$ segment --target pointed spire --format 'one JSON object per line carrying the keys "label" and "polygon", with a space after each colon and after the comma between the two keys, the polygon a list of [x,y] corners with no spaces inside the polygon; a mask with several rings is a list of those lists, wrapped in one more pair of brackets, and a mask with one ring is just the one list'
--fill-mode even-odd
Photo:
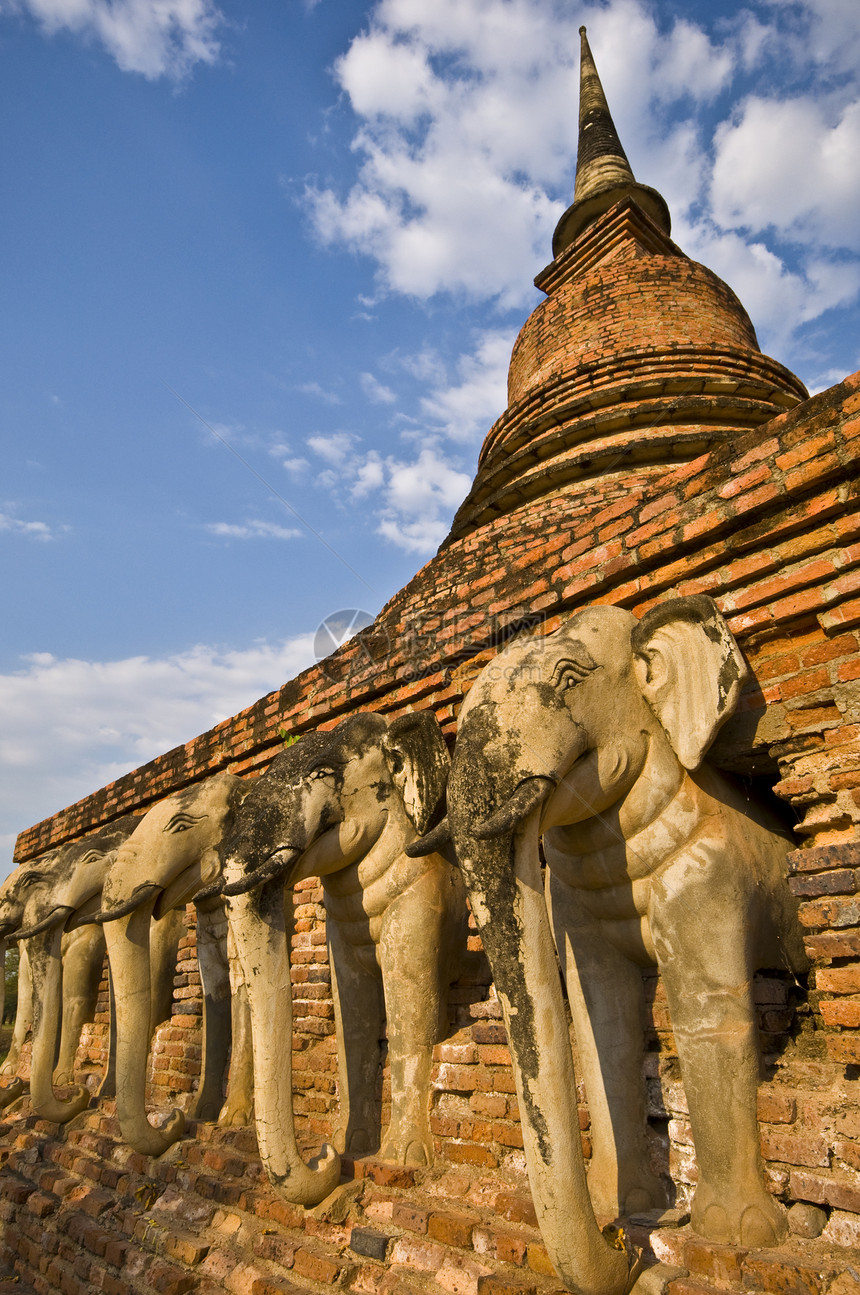
{"label": "pointed spire", "polygon": [[626,196],[630,196],[667,235],[671,225],[667,204],[657,191],[636,181],[614,125],[583,25],[580,29],[581,47],[579,129],[574,201],[561,218],[553,238],[553,253],[556,258],[593,221]]}

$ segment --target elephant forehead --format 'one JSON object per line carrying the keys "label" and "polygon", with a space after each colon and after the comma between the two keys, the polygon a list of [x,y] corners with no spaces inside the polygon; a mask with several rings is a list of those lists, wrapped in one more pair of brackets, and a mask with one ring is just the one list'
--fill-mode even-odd
{"label": "elephant forehead", "polygon": [[152,841],[154,837],[166,833],[177,833],[193,830],[207,833],[217,829],[229,806],[230,786],[219,783],[212,785],[206,784],[192,793],[183,793],[170,797],[151,808],[139,823],[127,842],[127,848],[135,848]]}
{"label": "elephant forehead", "polygon": [[611,606],[603,605],[586,609],[571,616],[553,635],[547,636],[546,643],[556,651],[562,650],[562,644],[579,644],[603,665],[616,660],[626,660],[630,653],[630,640],[632,632],[638,623],[636,617],[624,609]]}

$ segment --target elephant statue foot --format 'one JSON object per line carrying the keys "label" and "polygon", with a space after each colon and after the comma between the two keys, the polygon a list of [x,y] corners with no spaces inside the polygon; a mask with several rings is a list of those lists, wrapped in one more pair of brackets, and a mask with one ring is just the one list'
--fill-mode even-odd
{"label": "elephant statue foot", "polygon": [[253,1096],[230,1094],[224,1104],[217,1118],[217,1124],[222,1127],[244,1127],[252,1124],[254,1120],[254,1107]]}
{"label": "elephant statue foot", "polygon": [[359,1157],[372,1154],[376,1150],[378,1137],[373,1123],[368,1125],[360,1124],[351,1121],[349,1125],[340,1122],[335,1128],[332,1139],[332,1145],[338,1153],[354,1157]]}
{"label": "elephant statue foot", "polygon": [[788,1233],[788,1225],[785,1213],[776,1200],[756,1183],[751,1186],[755,1189],[744,1197],[728,1203],[725,1195],[719,1195],[706,1184],[701,1184],[695,1194],[691,1211],[691,1220],[694,1231],[708,1240],[720,1244],[740,1245],[751,1248],[773,1247],[785,1239]]}
{"label": "elephant statue foot", "polygon": [[628,1180],[624,1193],[619,1198],[618,1193],[601,1189],[601,1177],[598,1166],[593,1162],[588,1172],[589,1191],[596,1217],[607,1221],[666,1208],[668,1203],[664,1185],[658,1177],[645,1171],[632,1181]]}
{"label": "elephant statue foot", "polygon": [[380,1158],[404,1165],[420,1167],[433,1165],[433,1145],[429,1127],[422,1127],[417,1124],[400,1124],[396,1127],[393,1122],[383,1137],[380,1152]]}
{"label": "elephant statue foot", "polygon": [[8,1085],[4,1085],[0,1090],[0,1109],[5,1110],[23,1094],[25,1089],[25,1083],[21,1078],[15,1077]]}

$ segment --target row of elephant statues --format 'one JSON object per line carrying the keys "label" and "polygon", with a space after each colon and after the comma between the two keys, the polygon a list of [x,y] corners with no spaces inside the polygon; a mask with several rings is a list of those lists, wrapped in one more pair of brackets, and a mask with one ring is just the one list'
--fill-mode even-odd
{"label": "row of elephant statues", "polygon": [[[608,1243],[596,1221],[665,1206],[665,1188],[649,1164],[643,1085],[643,967],[657,965],[663,978],[682,1071],[699,1169],[691,1224],[709,1240],[756,1246],[776,1244],[786,1234],[785,1214],[765,1186],[755,1111],[760,1063],[752,982],[757,966],[803,969],[806,961],[785,871],[790,838],[771,814],[703,760],[719,729],[736,707],[745,677],[744,659],[713,601],[697,596],[663,601],[640,618],[608,605],[577,612],[552,633],[517,636],[478,676],[461,708],[453,757],[429,709],[391,719],[362,712],[289,745],[253,780],[221,773],[17,870],[0,890],[0,935],[26,948],[33,993],[32,1103],[50,1119],[68,1119],[88,1102],[86,1089],[62,1100],[52,1091],[52,1071],[68,1073],[85,1006],[83,966],[100,968],[105,941],[110,966],[115,1043],[101,1091],[115,1091],[122,1134],[138,1149],[157,1156],[182,1134],[185,1116],[177,1111],[155,1128],[145,1108],[146,1060],[152,1029],[166,1011],[182,909],[196,903],[204,1017],[203,1071],[192,1115],[214,1119],[221,1105],[221,1071],[232,1030],[233,1056],[222,1120],[255,1118],[260,1155],[271,1180],[295,1203],[316,1204],[340,1181],[339,1153],[361,1154],[381,1147],[374,1106],[382,1026],[386,1020],[391,1074],[391,1118],[379,1154],[404,1163],[429,1164],[434,1153],[428,1118],[432,1049],[445,1027],[447,994],[464,941],[467,894],[490,964],[510,1041],[531,1188],[548,1253],[564,1284],[583,1295],[621,1295],[630,1281],[628,1256]],[[291,887],[308,876],[323,880],[335,1011],[340,1106],[333,1144],[307,1163],[297,1148],[292,1099]],[[566,988],[592,1123],[593,1154],[586,1174],[578,1127],[575,1076],[561,978]]]}

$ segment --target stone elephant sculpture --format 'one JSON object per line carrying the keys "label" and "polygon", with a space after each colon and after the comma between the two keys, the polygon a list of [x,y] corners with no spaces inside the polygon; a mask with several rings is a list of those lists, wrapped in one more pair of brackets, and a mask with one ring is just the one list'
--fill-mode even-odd
{"label": "stone elephant sculpture", "polygon": [[[225,896],[251,1006],[258,1147],[270,1179],[292,1201],[307,1205],[320,1201],[339,1180],[339,1150],[358,1155],[380,1146],[375,1103],[383,1011],[386,1017],[391,1075],[391,1121],[381,1140],[381,1156],[404,1163],[427,1164],[433,1159],[428,1110],[432,1049],[445,1027],[448,985],[457,973],[457,951],[465,946],[466,906],[460,874],[440,855],[411,860],[404,850],[428,825],[443,795],[450,762],[436,718],[429,710],[388,721],[377,714],[358,713],[327,732],[308,735],[276,757],[269,769],[253,783],[225,845]],[[297,1150],[292,1107],[291,1061],[292,1013],[289,934],[293,903],[285,888],[308,876],[320,876],[324,890],[338,1052],[340,1111],[334,1142],[314,1163],[306,1165]]]}
{"label": "stone elephant sculpture", "polygon": [[[252,1080],[247,1001],[243,986],[235,979],[231,989],[223,901],[219,896],[222,869],[217,847],[248,784],[236,776],[221,772],[156,804],[138,821],[135,830],[120,846],[105,880],[102,911],[96,917],[106,937],[117,1031],[116,1056],[117,1113],[124,1139],[143,1154],[160,1155],[183,1134],[187,1118],[181,1110],[175,1110],[162,1128],[153,1127],[146,1114],[145,1091],[149,1045],[151,944],[170,913],[180,919],[187,903],[194,900],[197,910],[197,950],[203,993],[202,1074],[189,1113],[191,1117],[233,1123],[247,1123],[252,1107]],[[222,1108],[223,1073],[233,1041],[227,1098]]]}
{"label": "stone elephant sculpture", "polygon": [[[784,867],[789,843],[775,822],[702,760],[720,726],[736,706],[746,669],[737,646],[710,598],[668,600],[637,619],[622,609],[602,605],[575,614],[551,635],[517,639],[482,671],[463,704],[448,791],[448,825],[503,1008],[515,1070],[531,1185],[548,1252],[568,1288],[590,1295],[617,1295],[628,1280],[626,1258],[603,1240],[592,1211],[610,1218],[664,1203],[662,1188],[649,1167],[645,1143],[641,967],[656,964],[663,976],[689,1107],[700,1175],[691,1217],[696,1230],[711,1240],[755,1246],[775,1244],[786,1232],[782,1210],[765,1189],[756,1116],[759,1055],[752,987],[756,966],[804,966],[804,953]],[[576,1116],[574,1077],[555,951],[565,977],[592,1122],[593,1158],[586,1183]],[[440,848],[444,826],[415,848]],[[540,838],[547,862],[546,894],[540,875]]]}
{"label": "stone elephant sculpture", "polygon": [[[59,1099],[52,1085],[70,1082],[82,1025],[93,1018],[105,951],[104,935],[89,920],[100,904],[103,884],[115,851],[140,821],[130,814],[85,837],[63,845],[12,873],[0,891],[0,934],[17,939],[23,950],[25,1002],[29,977],[33,1036],[30,1087],[30,1103],[39,1116],[58,1122],[67,1122],[89,1103],[88,1088],[76,1084],[67,1098]],[[151,1028],[168,1013],[173,981],[161,972],[152,998],[159,1012]],[[157,964],[162,968],[174,958],[180,931],[168,924],[163,933],[163,947]],[[100,1091],[107,1096],[113,1084],[110,1063]]]}

